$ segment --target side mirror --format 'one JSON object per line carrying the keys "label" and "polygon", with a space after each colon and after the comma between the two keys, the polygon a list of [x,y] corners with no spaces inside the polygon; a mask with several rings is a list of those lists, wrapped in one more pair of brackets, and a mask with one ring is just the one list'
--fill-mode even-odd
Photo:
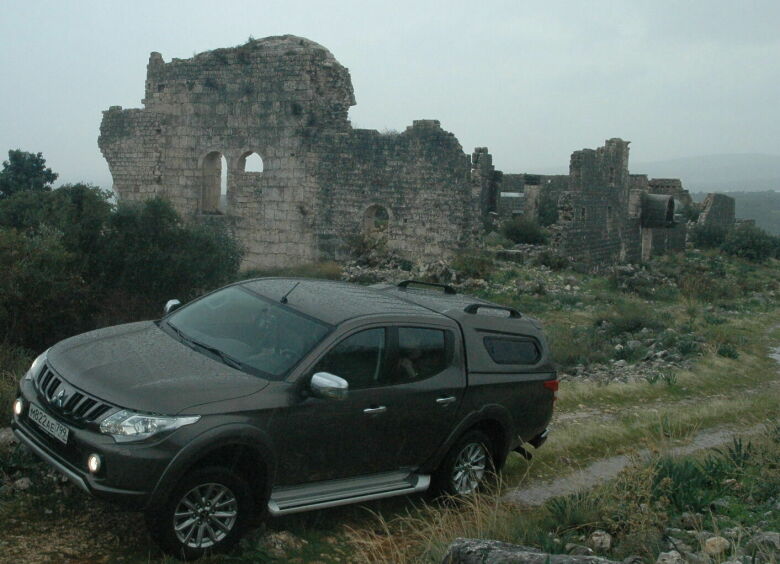
{"label": "side mirror", "polygon": [[329,399],[342,400],[346,398],[348,393],[348,382],[344,379],[338,376],[325,372],[318,372],[313,375],[311,380],[310,387],[312,394],[317,397],[325,399]]}
{"label": "side mirror", "polygon": [[167,301],[164,307],[164,314],[166,315],[178,308],[181,304],[181,302],[177,299],[173,299]]}

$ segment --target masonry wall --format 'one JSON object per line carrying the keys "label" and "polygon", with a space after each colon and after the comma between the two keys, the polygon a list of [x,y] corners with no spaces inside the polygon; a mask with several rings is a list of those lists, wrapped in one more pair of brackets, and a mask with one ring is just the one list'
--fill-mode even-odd
{"label": "masonry wall", "polygon": [[[414,259],[432,257],[472,240],[479,232],[480,212],[494,201],[497,174],[486,150],[481,150],[475,167],[452,135],[443,131],[437,122],[422,121],[400,135],[384,136],[375,131],[353,130],[348,120],[348,108],[355,103],[349,72],[323,47],[302,37],[286,36],[256,40],[235,48],[217,50],[166,63],[158,52],[150,55],[142,110],[112,107],[104,113],[99,143],[113,176],[115,190],[121,200],[138,200],[157,195],[168,198],[180,213],[195,220],[205,216],[228,222],[247,250],[246,266],[279,266],[310,262],[337,255],[345,233],[356,233],[369,206],[382,206],[389,211],[388,234],[391,245]],[[219,175],[222,156],[227,161],[227,208],[219,208]],[[256,152],[263,160],[263,172],[244,172],[245,157]]]}
{"label": "masonry wall", "polygon": [[729,228],[735,224],[735,200],[731,197],[721,194],[712,193],[707,195],[702,203],[701,212],[697,221],[699,225],[716,226]]}
{"label": "masonry wall", "polygon": [[553,243],[560,253],[588,263],[638,262],[641,257],[640,222],[640,208],[629,209],[632,196],[631,180],[628,171],[628,142],[618,139],[611,139],[598,149],[584,149],[573,153],[570,162],[569,189],[561,193],[559,200],[559,221],[551,227],[553,234]]}

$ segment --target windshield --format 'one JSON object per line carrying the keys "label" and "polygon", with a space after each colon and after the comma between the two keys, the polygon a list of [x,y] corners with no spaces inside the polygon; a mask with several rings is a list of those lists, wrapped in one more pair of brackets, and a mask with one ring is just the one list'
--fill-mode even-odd
{"label": "windshield", "polygon": [[181,339],[200,351],[218,358],[225,363],[271,379],[280,379],[325,337],[330,330],[328,325],[259,296],[240,286],[231,286],[207,296],[173,313],[165,321]]}

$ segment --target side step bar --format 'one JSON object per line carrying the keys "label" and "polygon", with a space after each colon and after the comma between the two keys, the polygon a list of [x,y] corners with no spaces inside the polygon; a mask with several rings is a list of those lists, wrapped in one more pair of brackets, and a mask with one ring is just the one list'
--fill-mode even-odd
{"label": "side step bar", "polygon": [[314,483],[298,486],[275,488],[268,503],[269,513],[274,516],[325,508],[424,491],[430,486],[430,476],[407,472],[389,472],[370,476]]}

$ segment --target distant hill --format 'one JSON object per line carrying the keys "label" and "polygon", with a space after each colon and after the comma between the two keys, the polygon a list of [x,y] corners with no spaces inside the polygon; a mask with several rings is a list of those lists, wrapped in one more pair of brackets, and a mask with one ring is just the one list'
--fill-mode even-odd
{"label": "distant hill", "polygon": [[684,187],[693,192],[730,192],[743,191],[748,192],[774,190],[780,190],[780,155],[756,154],[723,154],[691,157],[662,161],[640,163],[636,162],[630,163],[630,169],[632,173],[646,174],[651,177],[663,177],[680,178],[683,182]]}
{"label": "distant hill", "polygon": [[[780,235],[780,191],[766,191],[762,192],[721,192],[736,199],[736,214],[737,218],[754,219],[758,226],[775,235]],[[705,192],[691,193],[695,201],[701,201],[706,196]]]}

